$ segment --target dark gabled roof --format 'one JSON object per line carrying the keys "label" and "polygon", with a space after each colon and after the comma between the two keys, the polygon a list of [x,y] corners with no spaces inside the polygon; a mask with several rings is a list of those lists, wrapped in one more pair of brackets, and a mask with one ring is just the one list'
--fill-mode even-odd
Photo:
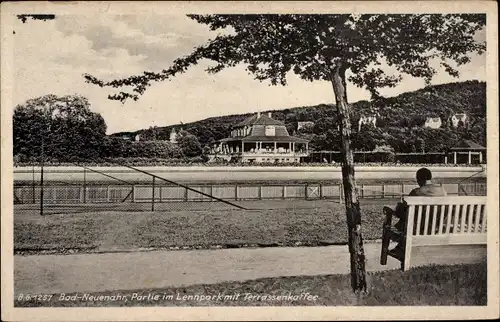
{"label": "dark gabled roof", "polygon": [[275,142],[273,141],[280,142],[289,142],[306,143],[310,141],[303,139],[291,136],[247,136],[245,137],[225,138],[218,141],[216,142],[233,142],[237,141],[250,142]]}
{"label": "dark gabled roof", "polygon": [[306,143],[309,141],[303,139],[291,136],[248,136],[241,139],[241,140],[245,142],[253,142],[257,141],[266,142],[275,142],[273,141],[280,142],[293,142],[302,143]]}
{"label": "dark gabled roof", "polygon": [[256,115],[252,115],[241,122],[233,126],[234,128],[238,127],[242,127],[247,125],[251,125],[252,123],[257,117]]}
{"label": "dark gabled roof", "polygon": [[462,139],[464,140],[461,140],[452,148],[449,150],[486,150],[486,148],[470,140]]}
{"label": "dark gabled roof", "polygon": [[259,118],[257,115],[255,115],[251,116],[246,119],[243,121],[235,125],[234,128],[241,127],[249,125],[284,125],[284,123],[280,121],[275,120],[264,114],[261,114]]}

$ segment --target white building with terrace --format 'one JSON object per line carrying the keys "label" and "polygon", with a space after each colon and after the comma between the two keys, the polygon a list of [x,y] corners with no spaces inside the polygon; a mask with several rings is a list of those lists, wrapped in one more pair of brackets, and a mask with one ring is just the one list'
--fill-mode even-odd
{"label": "white building with terrace", "polygon": [[264,115],[259,112],[233,127],[230,137],[218,141],[212,146],[211,153],[211,158],[221,158],[229,161],[257,163],[269,162],[276,163],[285,163],[300,162],[302,157],[306,157],[309,155],[308,148],[308,141],[297,137],[290,136],[284,123],[271,118],[271,113]]}

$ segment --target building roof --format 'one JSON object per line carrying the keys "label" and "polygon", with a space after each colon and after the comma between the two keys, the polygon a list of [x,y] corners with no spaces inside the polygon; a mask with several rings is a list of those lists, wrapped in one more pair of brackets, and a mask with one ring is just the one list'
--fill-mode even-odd
{"label": "building roof", "polygon": [[232,142],[236,141],[251,142],[289,142],[306,143],[309,141],[307,140],[291,136],[247,136],[245,137],[224,138],[216,142]]}
{"label": "building roof", "polygon": [[468,150],[486,150],[486,148],[470,140],[462,139],[464,140],[461,140],[452,148],[449,150],[461,150],[459,151]]}
{"label": "building roof", "polygon": [[242,141],[247,142],[253,142],[257,141],[266,142],[289,142],[306,143],[309,141],[307,140],[291,136],[247,136],[242,139]]}
{"label": "building roof", "polygon": [[251,125],[284,125],[284,123],[280,121],[275,120],[264,114],[259,115],[261,116],[253,115],[251,116],[239,123],[234,126],[235,128],[240,127]]}

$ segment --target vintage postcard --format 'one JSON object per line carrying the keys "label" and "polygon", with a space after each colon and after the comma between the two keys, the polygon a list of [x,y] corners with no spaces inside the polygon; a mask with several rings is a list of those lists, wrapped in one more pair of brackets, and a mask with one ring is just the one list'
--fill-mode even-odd
{"label": "vintage postcard", "polygon": [[498,78],[497,3],[492,1],[212,2],[122,2],[3,2],[1,7],[2,53],[1,125],[2,319],[8,321],[91,320],[323,320],[466,319],[499,318],[498,259]]}

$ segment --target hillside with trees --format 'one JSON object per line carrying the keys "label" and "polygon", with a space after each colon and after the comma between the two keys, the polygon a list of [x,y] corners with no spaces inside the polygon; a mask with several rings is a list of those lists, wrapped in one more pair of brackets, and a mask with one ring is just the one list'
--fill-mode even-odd
{"label": "hillside with trees", "polygon": [[[477,81],[461,82],[430,86],[416,91],[404,93],[394,97],[378,99],[374,101],[359,101],[351,105],[351,114],[353,125],[353,149],[360,151],[371,151],[378,146],[391,146],[396,153],[421,152],[444,152],[461,139],[469,139],[484,146],[486,145],[486,83]],[[314,106],[298,107],[281,110],[270,110],[265,112],[272,112],[272,117],[285,123],[290,134],[310,140],[310,148],[317,150],[340,150],[340,136],[334,124],[337,116],[331,105],[322,104]],[[110,136],[115,137],[128,136],[132,138],[137,134],[147,137],[152,137],[152,131],[157,140],[168,140],[171,129],[180,128],[197,137],[202,147],[213,142],[229,136],[232,127],[252,114],[242,114],[210,118],[186,124],[152,128],[133,132],[120,132]],[[449,119],[455,113],[466,113],[469,121],[454,128]],[[427,117],[440,117],[443,123],[439,129],[423,128]],[[365,124],[358,132],[358,122],[361,116],[370,116],[377,115],[376,127]],[[297,131],[298,122],[313,121],[314,126]]]}
{"label": "hillside with trees", "polygon": [[[213,142],[229,136],[232,127],[252,114],[234,115],[210,118],[195,122],[164,127],[154,127],[134,132],[121,132],[106,136],[106,124],[101,115],[91,112],[90,104],[86,98],[76,95],[60,97],[48,95],[30,100],[16,107],[13,118],[14,150],[15,162],[24,164],[41,161],[43,141],[45,162],[51,163],[88,161],[99,162],[105,158],[141,164],[156,160],[177,162],[204,162],[207,146]],[[469,139],[481,145],[486,146],[486,84],[477,80],[433,86],[372,102],[362,101],[352,104],[352,118],[353,122],[352,145],[356,151],[371,151],[382,148],[388,148],[397,153],[426,152],[444,152],[462,139]],[[273,118],[284,122],[290,134],[307,139],[311,150],[320,151],[340,151],[340,135],[336,127],[335,109],[328,105],[318,105],[271,111]],[[469,121],[454,128],[448,118],[455,113],[466,113]],[[426,117],[440,117],[444,123],[439,129],[423,128]],[[359,132],[357,124],[360,116],[377,115],[376,127],[364,124]],[[170,132],[175,128],[178,133],[177,144],[169,142]],[[298,122],[311,121],[315,124],[297,130]],[[138,133],[141,141],[134,141]]]}

